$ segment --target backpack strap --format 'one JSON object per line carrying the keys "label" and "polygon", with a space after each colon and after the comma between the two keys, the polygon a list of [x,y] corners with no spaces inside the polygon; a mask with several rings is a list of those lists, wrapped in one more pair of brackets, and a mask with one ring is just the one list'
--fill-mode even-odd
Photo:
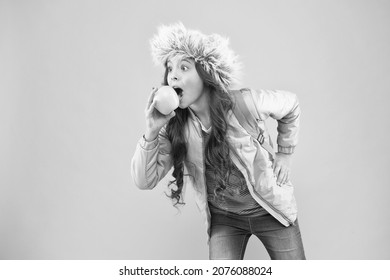
{"label": "backpack strap", "polygon": [[[233,98],[234,96],[235,104],[233,108],[233,111],[240,124],[252,137],[256,139],[265,150],[267,150],[273,160],[275,157],[275,153],[273,148],[268,142],[264,141],[265,139],[262,129],[258,125],[258,119],[249,111],[248,105],[245,101],[244,96],[244,92],[240,90],[231,91]],[[253,104],[253,99],[252,102]]]}

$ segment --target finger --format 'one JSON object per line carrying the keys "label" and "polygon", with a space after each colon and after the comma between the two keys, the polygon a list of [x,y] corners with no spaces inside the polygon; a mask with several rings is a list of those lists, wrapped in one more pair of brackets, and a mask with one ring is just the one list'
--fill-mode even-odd
{"label": "finger", "polygon": [[285,184],[289,182],[290,174],[291,172],[289,168],[286,168],[285,172],[284,172],[285,174],[283,182],[283,184]]}
{"label": "finger", "polygon": [[282,175],[281,183],[282,185],[286,183],[287,179],[287,172],[283,172],[283,177]]}
{"label": "finger", "polygon": [[280,172],[281,166],[279,164],[275,164],[274,169],[274,174],[277,178]]}
{"label": "finger", "polygon": [[152,102],[146,110],[146,115],[149,116],[154,113],[156,101],[154,99]]}
{"label": "finger", "polygon": [[281,183],[281,181],[283,174],[281,171],[277,174],[277,185],[280,185]]}
{"label": "finger", "polygon": [[155,94],[158,89],[154,87],[153,87],[147,103],[147,109],[149,109],[154,99]]}
{"label": "finger", "polygon": [[279,173],[278,180],[279,184],[283,184],[286,178],[288,172],[288,168],[284,167],[286,166],[281,166],[280,172]]}
{"label": "finger", "polygon": [[286,175],[285,179],[284,184],[288,183],[290,179],[290,171],[289,171],[285,173],[287,174]]}
{"label": "finger", "polygon": [[277,184],[279,185],[284,184],[284,182],[286,174],[284,169],[281,169],[281,170],[278,176],[277,180]]}

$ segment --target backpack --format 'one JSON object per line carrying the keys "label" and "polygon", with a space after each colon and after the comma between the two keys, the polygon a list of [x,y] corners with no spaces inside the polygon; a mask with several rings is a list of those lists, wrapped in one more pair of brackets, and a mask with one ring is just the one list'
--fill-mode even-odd
{"label": "backpack", "polygon": [[[254,105],[252,97],[250,95],[250,89],[242,89],[236,90],[229,91],[234,98],[235,104],[233,108],[233,112],[238,120],[240,124],[253,138],[257,140],[262,147],[270,154],[271,160],[275,159],[275,152],[273,148],[271,139],[269,136],[269,142],[265,141],[265,138],[263,134],[264,130],[259,126],[260,118]],[[251,111],[248,106],[251,106]],[[254,116],[257,115],[257,118]]]}

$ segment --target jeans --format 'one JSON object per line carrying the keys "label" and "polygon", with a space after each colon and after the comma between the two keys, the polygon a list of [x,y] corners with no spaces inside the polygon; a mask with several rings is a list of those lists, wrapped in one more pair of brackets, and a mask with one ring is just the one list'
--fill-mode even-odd
{"label": "jeans", "polygon": [[286,227],[280,223],[273,217],[269,214],[256,217],[243,217],[236,214],[228,213],[229,214],[211,213],[211,237],[209,247],[209,259],[243,259],[246,247],[249,239],[252,234],[256,235],[263,244],[272,260],[304,260],[305,256],[298,220],[293,225]]}

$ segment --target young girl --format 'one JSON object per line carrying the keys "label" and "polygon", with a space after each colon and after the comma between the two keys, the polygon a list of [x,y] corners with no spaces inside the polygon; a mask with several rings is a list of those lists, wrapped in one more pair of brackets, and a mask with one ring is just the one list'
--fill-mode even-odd
{"label": "young girl", "polygon": [[268,153],[240,124],[233,111],[235,104],[234,99],[229,89],[235,79],[238,69],[237,59],[228,44],[228,40],[218,35],[205,35],[197,31],[187,29],[180,23],[167,26],[161,26],[157,35],[151,40],[152,54],[155,61],[165,66],[164,84],[176,89],[180,102],[179,108],[168,115],[163,115],[155,109],[154,96],[158,89],[153,88],[145,111],[146,119],[146,131],[138,143],[131,165],[132,176],[136,185],[141,189],[153,189],[173,166],[171,197],[175,203],[182,203],[182,189],[185,184],[192,186],[195,190],[195,199],[205,222],[209,239],[209,259],[243,259],[249,237],[254,234],[261,240],[268,252],[271,259],[305,259],[303,246],[297,218],[297,210],[292,186],[290,182],[290,158],[297,143],[300,111],[296,95],[285,91],[258,91],[247,89],[242,90],[242,94],[248,94],[257,113],[260,124],[265,129],[264,120],[270,116],[278,121],[278,152],[273,160]]}

